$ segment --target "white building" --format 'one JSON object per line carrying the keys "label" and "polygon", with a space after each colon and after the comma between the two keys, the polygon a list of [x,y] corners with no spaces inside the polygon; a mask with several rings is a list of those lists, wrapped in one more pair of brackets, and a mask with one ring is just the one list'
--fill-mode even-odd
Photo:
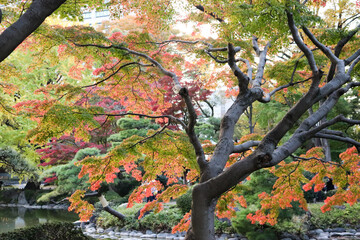
{"label": "white building", "polygon": [[107,10],[98,11],[94,10],[89,10],[91,11],[84,11],[83,16],[83,24],[88,25],[94,27],[101,24],[104,21],[109,21],[110,19],[110,12]]}

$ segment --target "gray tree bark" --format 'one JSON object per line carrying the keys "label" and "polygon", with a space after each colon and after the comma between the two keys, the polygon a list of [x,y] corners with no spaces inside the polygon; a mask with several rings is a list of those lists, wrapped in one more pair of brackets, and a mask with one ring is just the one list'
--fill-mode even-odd
{"label": "gray tree bark", "polygon": [[18,46],[32,33],[43,23],[45,19],[49,16],[64,3],[67,1],[65,0],[33,0],[33,1],[28,10],[14,23],[3,32],[0,36],[0,62],[7,58],[15,49]]}

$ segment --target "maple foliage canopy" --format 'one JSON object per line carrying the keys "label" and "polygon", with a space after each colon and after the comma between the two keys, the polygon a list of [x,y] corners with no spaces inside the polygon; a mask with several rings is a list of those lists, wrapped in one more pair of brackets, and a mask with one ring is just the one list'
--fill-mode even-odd
{"label": "maple foliage canopy", "polygon": [[[98,156],[90,156],[74,164],[82,167],[79,177],[88,176],[91,191],[97,191],[103,182],[112,183],[121,169],[143,183],[129,196],[129,206],[150,196],[154,187],[159,192],[157,199],[145,205],[140,216],[149,210],[161,211],[163,203],[186,192],[190,184],[196,184],[193,190],[193,208],[173,231],[189,230],[187,239],[214,239],[213,215],[232,217],[238,204],[247,207],[246,200],[237,186],[253,172],[266,167],[277,177],[272,193],[260,193],[262,208],[247,217],[253,222],[275,224],[280,209],[291,207],[293,201],[298,201],[303,209],[307,209],[304,192],[314,188],[315,193],[323,188],[325,179],[331,178],[339,191],[325,201],[322,211],[330,210],[331,206],[346,202],[353,204],[360,198],[359,173],[359,126],[358,106],[352,105],[348,111],[336,109],[339,104],[349,105],[359,97],[360,49],[358,2],[348,1],[214,1],[210,0],[194,1],[112,1],[48,1],[14,1],[6,7],[4,31],[0,36],[0,43],[7,51],[2,52],[1,77],[3,118],[18,121],[20,115],[34,121],[28,136],[32,144],[37,144],[44,166],[69,161],[80,148],[97,147],[105,154]],[[229,98],[230,106],[222,117],[216,142],[202,139],[195,130],[198,122],[204,121],[215,108],[209,100],[212,93],[223,90],[222,98]],[[70,20],[82,19],[81,13],[85,8],[101,10],[108,9],[114,18],[120,18],[100,29],[78,24],[66,26],[42,21],[49,15]],[[135,131],[131,137],[119,140],[122,129],[114,123],[123,117],[146,118],[161,127],[147,130],[146,136]],[[70,197],[71,207],[85,220],[90,217],[94,207],[84,200],[85,190],[78,190]],[[12,44],[6,42],[6,35],[11,34],[13,23],[22,29],[32,22],[34,8],[42,18],[35,21],[37,30],[26,29]],[[331,153],[333,140],[340,143],[343,151],[340,155]],[[235,137],[237,123],[245,125],[250,131],[243,130]],[[169,187],[165,187],[156,178],[160,175],[166,176]],[[193,28],[188,34],[176,29],[179,25]],[[19,9],[22,13],[17,23],[13,22]],[[323,10],[323,6],[330,3],[337,7]],[[313,173],[311,180],[304,177],[304,172]],[[7,57],[11,51],[25,39],[12,55]],[[43,7],[46,2],[52,7]],[[211,29],[210,34],[203,31]]]}

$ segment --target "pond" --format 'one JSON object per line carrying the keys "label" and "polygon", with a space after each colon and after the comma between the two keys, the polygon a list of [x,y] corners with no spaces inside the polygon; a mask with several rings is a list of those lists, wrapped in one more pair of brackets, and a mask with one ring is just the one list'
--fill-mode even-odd
{"label": "pond", "polygon": [[15,229],[37,225],[42,223],[59,221],[64,222],[73,222],[79,220],[78,215],[72,212],[68,212],[67,210],[51,209],[30,209],[22,207],[0,207],[0,233],[11,231]]}

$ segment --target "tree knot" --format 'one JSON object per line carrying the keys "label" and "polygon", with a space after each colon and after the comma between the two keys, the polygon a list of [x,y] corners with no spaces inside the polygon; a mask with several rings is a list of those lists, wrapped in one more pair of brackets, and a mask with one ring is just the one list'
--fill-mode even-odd
{"label": "tree knot", "polygon": [[268,153],[264,153],[266,154],[262,154],[258,157],[257,166],[260,168],[269,167],[270,165],[271,159],[272,161],[272,156]]}

